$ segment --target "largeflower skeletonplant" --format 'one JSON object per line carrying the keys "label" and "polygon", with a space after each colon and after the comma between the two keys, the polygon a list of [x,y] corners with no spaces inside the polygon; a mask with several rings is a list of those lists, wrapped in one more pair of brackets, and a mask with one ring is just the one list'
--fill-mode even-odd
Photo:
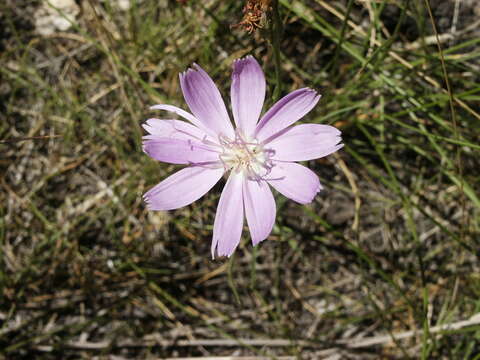
{"label": "largeflower skeletonplant", "polygon": [[232,125],[228,113],[219,91],[207,73],[197,65],[180,75],[180,82],[183,94],[191,113],[171,105],[155,105],[150,109],[163,110],[175,113],[188,121],[165,119],[149,119],[143,126],[150,135],[144,136],[143,149],[150,157],[163,162],[188,166],[168,177],[145,194],[144,198],[150,210],[171,210],[185,206],[197,200],[210,190],[224,174],[230,173],[220,198],[215,218],[211,251],[213,256],[231,256],[240,241],[244,220],[246,218],[253,245],[265,240],[271,232],[276,217],[276,205],[269,185],[285,196],[301,204],[310,203],[322,187],[316,174],[296,161],[306,161],[326,156],[341,148],[341,132],[333,126],[316,124],[292,125],[307,114],[317,103],[320,97],[313,89],[305,88],[294,91],[282,98],[260,117],[265,97],[266,83],[261,67],[251,55],[234,62],[231,89],[231,104],[236,129]]}

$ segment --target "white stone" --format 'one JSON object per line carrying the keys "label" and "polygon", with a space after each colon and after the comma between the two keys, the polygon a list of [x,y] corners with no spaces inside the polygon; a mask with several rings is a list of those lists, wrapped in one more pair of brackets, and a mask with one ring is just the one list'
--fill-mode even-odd
{"label": "white stone", "polygon": [[38,9],[35,14],[35,26],[38,33],[45,36],[50,35],[58,31],[65,31],[71,28],[72,24],[74,21],[80,10],[74,0],[49,0],[51,1],[44,0]]}
{"label": "white stone", "polygon": [[117,0],[118,6],[121,10],[126,11],[130,9],[131,5],[131,1],[129,0]]}

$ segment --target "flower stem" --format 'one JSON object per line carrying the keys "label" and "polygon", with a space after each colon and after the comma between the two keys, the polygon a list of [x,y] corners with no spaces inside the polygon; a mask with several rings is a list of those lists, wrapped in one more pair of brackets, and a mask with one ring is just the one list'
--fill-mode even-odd
{"label": "flower stem", "polygon": [[273,50],[275,69],[276,84],[273,93],[273,101],[276,102],[280,98],[281,92],[281,72],[280,49],[280,39],[282,30],[282,26],[278,6],[278,0],[272,0],[272,20],[270,23],[270,31],[271,39],[270,39]]}

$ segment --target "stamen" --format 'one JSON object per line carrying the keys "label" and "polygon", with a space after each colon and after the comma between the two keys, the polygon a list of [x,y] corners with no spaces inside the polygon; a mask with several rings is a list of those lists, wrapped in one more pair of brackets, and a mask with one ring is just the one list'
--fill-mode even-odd
{"label": "stamen", "polygon": [[230,171],[244,172],[248,179],[256,181],[264,180],[268,175],[273,167],[273,163],[271,159],[275,152],[271,149],[267,149],[255,139],[248,139],[237,128],[234,140],[222,135],[219,136],[219,142],[223,150],[219,155],[220,160],[224,166],[226,171],[232,170]]}

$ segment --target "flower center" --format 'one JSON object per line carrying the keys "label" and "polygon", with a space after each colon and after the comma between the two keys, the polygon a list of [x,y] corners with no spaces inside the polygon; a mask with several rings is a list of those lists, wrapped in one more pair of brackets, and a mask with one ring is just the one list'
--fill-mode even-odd
{"label": "flower center", "polygon": [[248,139],[237,129],[235,133],[235,139],[232,140],[221,135],[219,139],[222,150],[219,156],[225,167],[226,171],[231,170],[239,172],[244,172],[249,179],[258,181],[265,178],[270,172],[273,166],[272,160],[271,159],[274,154],[274,150],[266,148],[255,139]]}

